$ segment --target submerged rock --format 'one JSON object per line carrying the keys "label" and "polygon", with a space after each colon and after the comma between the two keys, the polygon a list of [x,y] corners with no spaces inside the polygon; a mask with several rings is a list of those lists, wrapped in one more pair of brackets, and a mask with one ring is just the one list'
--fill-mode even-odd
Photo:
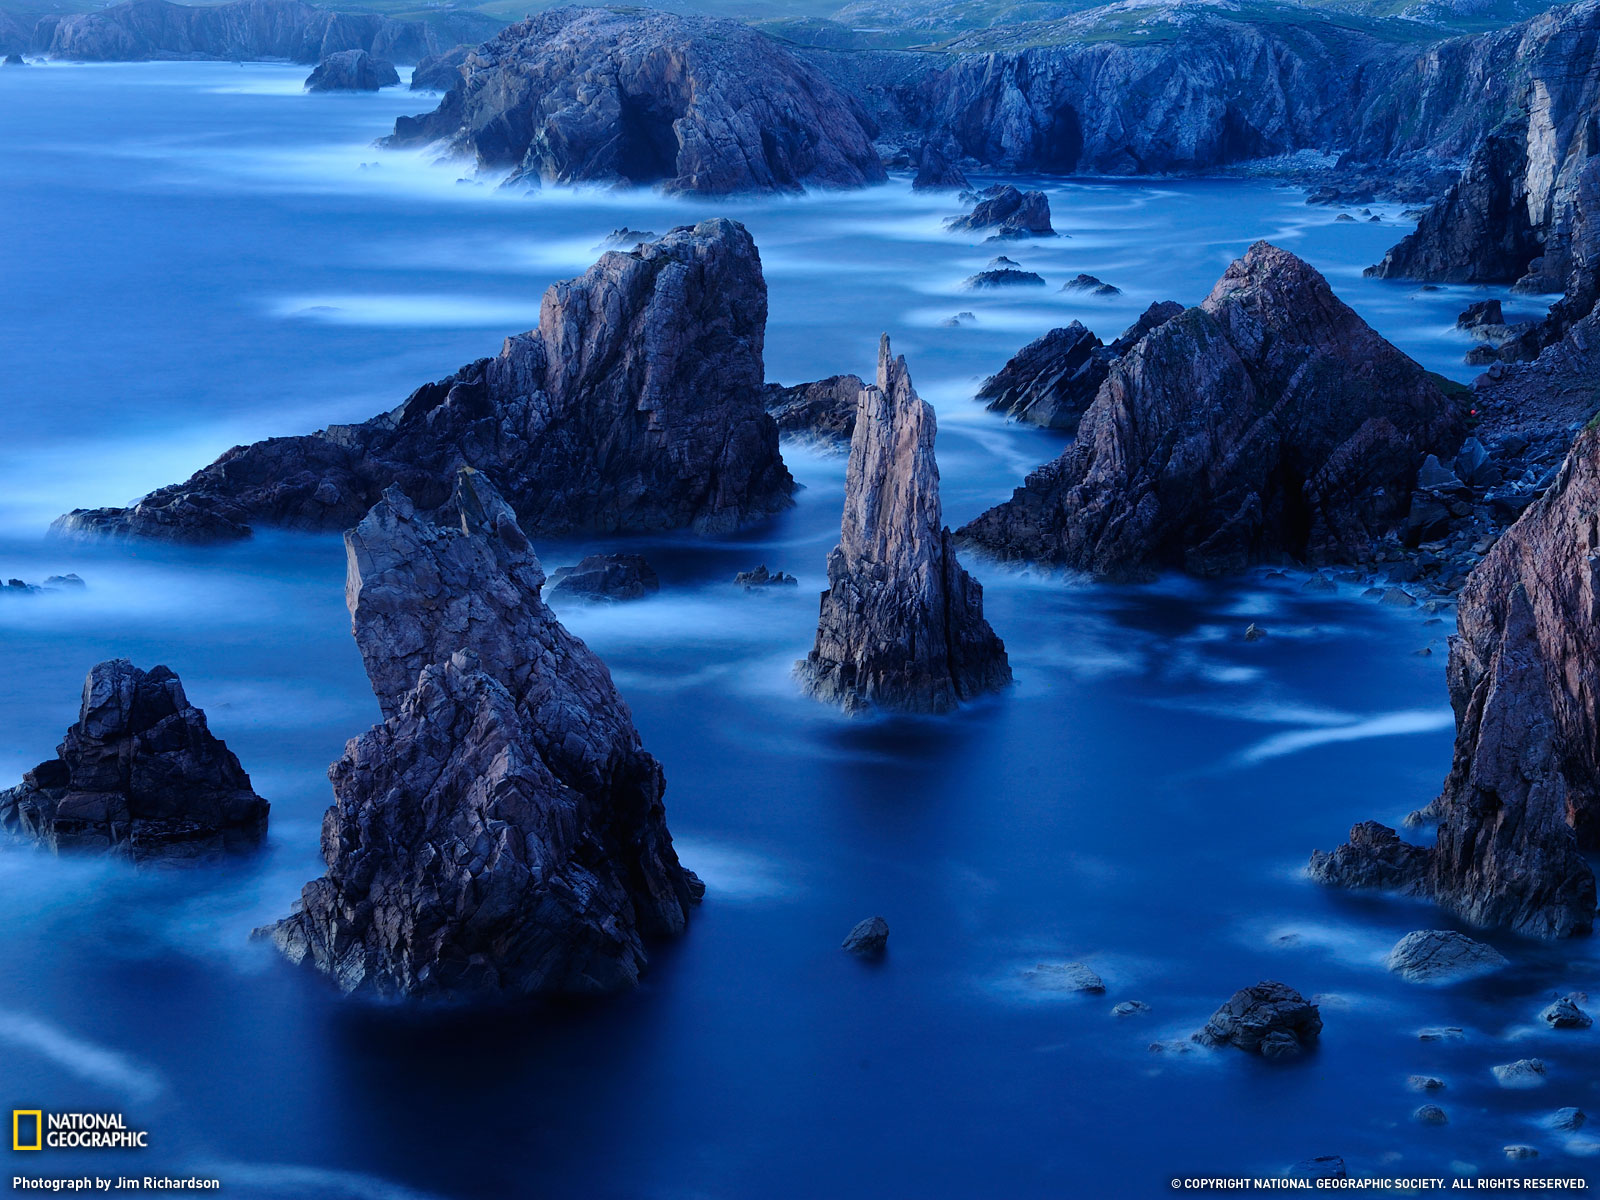
{"label": "submerged rock", "polygon": [[1592,1026],[1594,1020],[1578,1005],[1576,997],[1570,995],[1561,998],[1546,1007],[1540,1014],[1541,1019],[1553,1029],[1585,1029]]}
{"label": "submerged rock", "polygon": [[744,24],[698,16],[640,10],[565,7],[538,13],[506,29],[467,56],[459,79],[431,115],[398,119],[390,145],[423,145],[439,141],[490,169],[510,169],[513,182],[660,184],[668,191],[713,194],[802,190],[806,187],[860,187],[887,179],[872,140],[877,130],[858,104],[802,58]]}
{"label": "submerged rock", "polygon": [[1494,972],[1507,965],[1508,960],[1494,948],[1454,931],[1428,930],[1408,933],[1393,947],[1386,961],[1387,968],[1409,982],[1424,983],[1453,983]]}
{"label": "submerged rock", "polygon": [[842,949],[861,958],[881,958],[886,952],[889,928],[885,919],[879,915],[863,920],[852,927],[842,944]]}
{"label": "submerged rock", "polygon": [[622,601],[639,599],[659,591],[659,578],[644,557],[634,554],[603,553],[587,556],[574,566],[558,569],[550,575],[548,593],[552,597],[563,595],[598,601]]}
{"label": "submerged rock", "polygon": [[1587,1122],[1587,1114],[1578,1107],[1565,1107],[1558,1110],[1545,1119],[1545,1123],[1549,1128],[1562,1131],[1575,1131],[1583,1127]]}
{"label": "submerged rock", "polygon": [[365,50],[346,50],[324,57],[303,85],[307,91],[316,92],[335,91],[377,91],[384,87],[399,85],[401,79],[392,63],[371,57]]}
{"label": "submerged rock", "polygon": [[689,526],[704,532],[724,532],[787,507],[794,484],[779,454],[777,426],[762,408],[766,289],[755,244],[741,224],[713,218],[623,253],[606,253],[583,277],[554,284],[544,295],[538,329],[507,339],[500,354],[419,389],[399,407],[364,423],[237,447],[182,484],[161,488],[128,509],[77,510],[54,523],[55,532],[205,542],[248,537],[256,524],[307,530],[343,529],[360,520],[390,485],[397,485],[424,508],[447,502],[455,469],[466,465],[488,473],[514,506],[524,527],[543,536],[661,530]]}
{"label": "submerged rock", "polygon": [[1308,1001],[1296,990],[1280,982],[1264,981],[1238,991],[1215,1012],[1202,1030],[1193,1035],[1193,1041],[1212,1047],[1228,1045],[1269,1058],[1285,1058],[1297,1056],[1315,1043],[1323,1027],[1317,1005]]}
{"label": "submerged rock", "polygon": [[1093,970],[1081,962],[1042,962],[1024,973],[1024,980],[1033,988],[1044,991],[1077,992],[1099,994],[1104,993],[1105,985],[1101,977]]}
{"label": "submerged rock", "polygon": [[646,751],[604,664],[557,620],[540,598],[543,570],[512,510],[480,473],[462,469],[450,505],[430,517],[394,487],[346,538],[351,624],[385,721],[352,741],[330,772],[336,800],[324,819],[322,849],[328,872],[304,887],[300,910],[271,928],[270,936],[293,962],[309,961],[346,992],[441,999],[611,992],[632,987],[646,965],[646,940],[681,933],[702,887],[679,863],[664,821],[662,768]]}
{"label": "submerged rock", "polygon": [[1124,1017],[1142,1014],[1151,1011],[1151,1007],[1148,1003],[1137,1000],[1119,1002],[1112,1008],[1112,1015],[1119,1017]]}
{"label": "submerged rock", "polygon": [[975,195],[976,203],[970,213],[946,220],[946,228],[953,232],[992,231],[989,240],[1005,240],[1056,236],[1051,224],[1049,198],[1041,191],[1022,192],[1010,184],[998,184]]}
{"label": "submerged rock", "polygon": [[1543,1061],[1536,1058],[1529,1058],[1492,1067],[1491,1071],[1497,1083],[1502,1087],[1512,1089],[1529,1089],[1542,1086],[1546,1082],[1547,1068]]}
{"label": "submerged rock", "polygon": [[982,588],[958,563],[950,534],[943,524],[934,447],[936,424],[933,409],[916,395],[903,358],[892,358],[887,335],[881,338],[876,386],[862,388],[849,460],[840,544],[828,556],[828,590],[822,593],[816,643],[807,658],[796,665],[796,674],[807,693],[856,713],[874,707],[917,712],[941,712],[1012,682],[1004,646],[982,615]]}
{"label": "submerged rock", "polygon": [[1002,557],[1076,567],[1104,577],[1140,578],[1172,566],[1205,575],[1234,572],[1259,562],[1288,559],[1314,564],[1368,560],[1377,542],[1404,522],[1418,465],[1430,449],[1455,447],[1461,436],[1462,409],[1442,395],[1423,369],[1379,336],[1334,295],[1321,275],[1293,255],[1260,241],[1230,267],[1205,301],[1153,329],[1112,366],[1073,443],[1061,457],[1032,473],[1013,497],[959,530],[961,539]]}
{"label": "submerged rock", "polygon": [[21,785],[0,793],[0,828],[33,839],[53,850],[108,850],[143,862],[193,859],[257,846],[265,837],[269,804],[254,791],[236,756],[209,730],[204,712],[190,704],[178,676],[163,665],[144,672],[125,658],[99,663],[86,677],[78,721],[69,728],[54,758],[26,772]]}
{"label": "submerged rock", "polygon": [[962,284],[962,288],[967,291],[988,290],[1010,287],[1041,287],[1045,285],[1043,277],[1034,272],[1021,270],[1013,267],[1004,267],[995,269],[986,269],[967,278]]}
{"label": "submerged rock", "polygon": [[750,571],[738,572],[735,576],[733,582],[745,591],[785,586],[797,586],[798,580],[793,575],[780,571],[770,573],[765,563]]}
{"label": "submerged rock", "polygon": [[848,443],[854,429],[858,397],[863,385],[862,379],[852,374],[845,374],[791,387],[769,384],[765,394],[765,406],[776,422],[781,434],[810,437],[828,443]]}
{"label": "submerged rock", "polygon": [[1443,1125],[1448,1124],[1448,1117],[1445,1111],[1440,1106],[1433,1104],[1424,1104],[1415,1109],[1412,1114],[1413,1120],[1421,1124],[1434,1125]]}

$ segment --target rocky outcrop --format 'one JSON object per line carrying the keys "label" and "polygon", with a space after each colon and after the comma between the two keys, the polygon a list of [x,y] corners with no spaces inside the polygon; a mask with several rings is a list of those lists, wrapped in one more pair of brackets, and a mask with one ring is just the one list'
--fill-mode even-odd
{"label": "rocky outcrop", "polygon": [[872,139],[876,129],[857,104],[791,51],[742,24],[694,16],[637,10],[562,8],[530,16],[479,47],[464,62],[460,79],[432,114],[397,121],[392,145],[441,143],[491,169],[510,169],[513,182],[659,184],[668,191],[713,194],[862,186],[887,179]]}
{"label": "rocky outcrop", "polygon": [[886,920],[879,915],[861,921],[851,928],[842,944],[844,950],[863,959],[880,959],[885,955],[890,930]]}
{"label": "rocky outcrop", "polygon": [[442,52],[428,55],[419,60],[413,69],[409,84],[409,90],[416,91],[426,90],[448,92],[461,81],[463,68],[468,57],[476,47],[470,44],[460,44]]}
{"label": "rocky outcrop", "polygon": [[377,91],[384,87],[399,85],[400,78],[392,63],[374,58],[362,49],[336,52],[324,58],[304,83],[306,90],[313,92],[340,91]]}
{"label": "rocky outcrop", "polygon": [[[414,62],[441,48],[434,28],[428,22],[395,20],[372,13],[341,13],[315,7],[297,0],[240,0],[218,5],[185,5],[162,0],[130,0],[110,7],[78,15],[45,18],[33,32],[34,49],[54,57],[86,61],[132,61],[152,59],[284,60],[315,64],[334,54],[357,49],[387,61]],[[468,23],[486,35],[498,23],[474,13]]]}
{"label": "rocky outcrop", "polygon": [[946,220],[946,228],[953,232],[991,232],[988,241],[1056,236],[1051,221],[1048,197],[1041,191],[1020,191],[1010,184],[998,184],[976,194],[974,207],[970,213]]}
{"label": "rocky outcrop", "polygon": [[1351,886],[1382,886],[1430,897],[1476,925],[1506,927],[1531,936],[1560,937],[1591,932],[1596,904],[1596,883],[1584,854],[1600,843],[1600,675],[1600,537],[1594,521],[1600,506],[1600,429],[1581,432],[1555,483],[1494,546],[1470,576],[1461,594],[1447,674],[1457,731],[1451,771],[1429,813],[1439,821],[1436,846],[1388,853],[1395,869],[1374,868],[1374,842],[1393,843],[1388,829],[1313,860],[1312,872],[1325,882]]}
{"label": "rocky outcrop", "polygon": [[834,376],[816,382],[789,387],[773,384],[767,385],[765,406],[776,422],[781,434],[809,438],[832,444],[848,443],[854,430],[857,402],[864,383],[858,376],[846,374]]}
{"label": "rocky outcrop", "polygon": [[551,598],[565,596],[594,601],[620,601],[641,599],[660,590],[660,583],[655,571],[643,557],[635,554],[606,554],[589,555],[572,567],[559,568],[550,575],[548,594]]}
{"label": "rocky outcrop", "polygon": [[970,186],[966,176],[955,162],[951,160],[941,148],[932,142],[926,142],[921,149],[917,162],[917,169],[912,183],[913,191],[942,190],[965,190]]}
{"label": "rocky outcrop", "polygon": [[996,268],[990,268],[975,274],[963,281],[962,288],[967,291],[980,291],[1016,287],[1042,287],[1046,284],[1044,278],[1035,272],[1020,270],[1013,266],[1004,266]]}
{"label": "rocky outcrop", "polygon": [[603,662],[559,623],[540,598],[543,569],[509,506],[479,473],[463,468],[447,508],[429,516],[394,487],[347,537],[347,596],[355,637],[384,715],[384,722],[352,741],[330,772],[336,802],[324,818],[322,848],[328,872],[305,886],[299,910],[269,930],[273,940],[294,962],[309,962],[349,993],[441,999],[612,992],[633,986],[647,963],[647,940],[683,932],[700,885],[678,862],[664,819],[662,768],[646,751]]}
{"label": "rocky outcrop", "polygon": [[828,555],[828,589],[822,593],[816,644],[795,669],[806,692],[853,713],[875,708],[939,713],[1012,682],[1004,646],[982,615],[982,588],[958,563],[949,531],[943,527],[934,445],[936,425],[933,409],[916,395],[903,358],[891,358],[889,339],[881,338],[876,386],[861,389],[848,467],[840,544]]}
{"label": "rocky outcrop", "polygon": [[977,392],[977,399],[988,401],[988,408],[1033,425],[1075,431],[1110,371],[1110,366],[1148,333],[1184,310],[1175,302],[1159,302],[1152,305],[1108,347],[1078,321],[1050,331],[1021,350],[1000,371],[986,379]]}
{"label": "rocky outcrop", "polygon": [[1081,273],[1061,286],[1061,292],[1107,297],[1121,294],[1121,288],[1108,284],[1094,276]]}
{"label": "rocky outcrop", "polygon": [[1230,1046],[1272,1059],[1295,1057],[1314,1045],[1323,1027],[1318,1006],[1307,1000],[1296,990],[1280,982],[1264,981],[1238,991],[1214,1013],[1203,1029],[1192,1036],[1194,1041],[1209,1047]]}
{"label": "rocky outcrop", "polygon": [[204,712],[189,703],[179,677],[163,665],[145,672],[124,658],[97,664],[85,679],[78,721],[69,728],[54,757],[27,772],[21,785],[0,793],[0,829],[28,837],[54,850],[105,850],[141,861],[193,860],[257,846],[265,837],[269,804],[255,793],[236,756],[210,732]]}
{"label": "rocky outcrop", "polygon": [[1418,468],[1427,452],[1460,443],[1462,414],[1418,365],[1379,336],[1334,295],[1319,273],[1291,254],[1260,241],[1230,267],[1203,303],[1165,321],[1115,362],[1065,454],[1031,474],[1014,496],[961,529],[960,538],[1000,557],[1069,566],[1107,577],[1136,578],[1170,567],[1208,575],[1232,572],[1261,561],[1360,562],[1372,556],[1374,543],[1403,522]]}
{"label": "rocky outcrop", "polygon": [[149,537],[194,543],[242,538],[257,524],[328,531],[353,525],[395,483],[424,508],[445,503],[457,467],[471,466],[488,474],[510,499],[525,527],[542,535],[692,527],[705,532],[729,530],[788,506],[793,483],[779,455],[777,426],[762,408],[766,290],[757,249],[743,225],[713,218],[623,253],[607,253],[584,276],[553,285],[544,296],[538,329],[507,339],[500,354],[419,389],[397,408],[367,422],[235,448],[186,482],[158,490],[128,509],[77,510],[55,522],[58,533]]}
{"label": "rocky outcrop", "polygon": [[1406,935],[1393,947],[1386,961],[1387,968],[1409,982],[1437,984],[1453,983],[1495,972],[1508,964],[1506,958],[1492,947],[1454,931],[1420,930]]}
{"label": "rocky outcrop", "polygon": [[732,582],[746,592],[769,589],[775,587],[798,586],[798,581],[794,576],[783,571],[771,572],[765,564],[761,564],[752,570],[737,572]]}

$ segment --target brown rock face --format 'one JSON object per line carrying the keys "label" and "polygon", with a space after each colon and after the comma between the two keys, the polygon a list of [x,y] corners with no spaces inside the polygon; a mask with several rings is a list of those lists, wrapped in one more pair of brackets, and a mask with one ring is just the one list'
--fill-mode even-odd
{"label": "brown rock face", "polygon": [[1581,433],[1551,490],[1519,519],[1470,576],[1460,598],[1457,636],[1452,639],[1447,678],[1458,727],[1452,768],[1433,810],[1440,821],[1436,847],[1408,848],[1400,872],[1374,872],[1369,843],[1392,840],[1392,832],[1375,825],[1386,837],[1357,839],[1330,855],[1313,854],[1310,873],[1325,882],[1351,886],[1384,886],[1429,896],[1477,925],[1504,926],[1532,936],[1561,937],[1590,932],[1596,905],[1596,881],[1583,853],[1600,843],[1600,623],[1600,430]]}
{"label": "brown rock face", "polygon": [[513,179],[532,182],[660,184],[670,191],[721,194],[749,191],[798,191],[807,186],[858,187],[887,178],[872,141],[875,129],[860,107],[814,68],[777,43],[741,24],[677,14],[568,7],[540,13],[512,26],[468,55],[458,81],[433,114],[397,120],[393,145],[423,144],[443,139],[487,168],[513,168]]}
{"label": "brown rock face", "polygon": [[204,713],[190,704],[178,676],[162,665],[146,673],[124,658],[97,664],[86,678],[78,722],[70,727],[54,758],[26,773],[22,784],[0,794],[0,828],[30,837],[54,850],[110,850],[138,860],[177,860],[212,856],[222,851],[253,848],[265,837],[269,803],[255,794],[236,756],[209,731]]}
{"label": "brown rock face", "polygon": [[1161,323],[1115,363],[1082,420],[1077,439],[1061,457],[1034,472],[1012,498],[958,531],[961,538],[1003,557],[1066,565],[1109,577],[1142,577],[1168,567],[1205,575],[1232,572],[1261,561],[1342,562],[1365,560],[1375,539],[1404,521],[1418,467],[1431,449],[1453,449],[1461,437],[1461,414],[1417,364],[1383,339],[1335,296],[1319,272],[1289,253],[1260,241],[1230,267],[1203,303]]}
{"label": "brown rock face", "polygon": [[789,506],[793,482],[780,457],[777,426],[762,408],[766,290],[756,246],[742,224],[713,218],[624,252],[606,253],[584,276],[554,284],[544,295],[538,330],[507,339],[499,356],[471,364],[447,379],[420,388],[399,407],[364,423],[234,448],[186,482],[152,492],[131,509],[76,510],[54,523],[57,533],[145,537],[200,542],[248,537],[254,523],[311,530],[344,529],[358,521],[393,484],[426,509],[447,502],[456,470],[465,465],[489,474],[513,504],[523,525],[544,535],[692,527],[705,532],[725,531]]}
{"label": "brown rock face", "polygon": [[828,555],[829,589],[822,594],[816,643],[809,656],[796,665],[796,674],[809,694],[857,713],[874,707],[917,712],[940,712],[1012,682],[1004,646],[982,615],[982,588],[957,562],[949,530],[943,527],[934,448],[936,425],[933,409],[914,393],[904,359],[891,357],[887,335],[881,341],[876,387],[861,388],[849,460],[840,544]]}
{"label": "brown rock face", "polygon": [[347,992],[452,999],[497,995],[609,992],[632,987],[646,963],[645,940],[683,932],[700,883],[679,864],[665,823],[661,767],[645,750],[603,663],[561,625],[540,599],[543,570],[509,506],[478,473],[462,470],[450,506],[429,517],[394,488],[346,538],[352,628],[386,720],[349,744],[330,772],[337,801],[324,818],[322,849],[328,872],[304,888],[301,909],[269,932],[293,962],[308,960]]}

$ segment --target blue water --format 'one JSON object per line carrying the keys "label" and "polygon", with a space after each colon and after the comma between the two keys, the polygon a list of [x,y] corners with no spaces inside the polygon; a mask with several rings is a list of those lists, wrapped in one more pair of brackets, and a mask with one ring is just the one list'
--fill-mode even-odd
{"label": "blue water", "polygon": [[[1600,965],[1590,943],[1548,946],[1495,937],[1514,965],[1495,979],[1438,991],[1399,983],[1381,964],[1401,934],[1451,923],[1420,904],[1322,891],[1299,874],[1306,856],[1369,815],[1394,822],[1432,797],[1449,764],[1451,725],[1442,672],[1450,616],[1377,608],[1354,586],[1312,597],[1290,576],[1114,589],[972,562],[1019,681],[1012,693],[942,721],[849,722],[797,695],[787,669],[808,648],[842,495],[843,458],[785,447],[803,490],[793,511],[736,539],[626,539],[658,566],[661,596],[616,609],[565,608],[562,615],[608,662],[667,778],[670,827],[710,891],[686,939],[657,949],[640,991],[596,1006],[432,1016],[350,1004],[246,935],[283,913],[314,874],[327,764],[378,715],[347,628],[339,539],[276,535],[208,551],[50,543],[42,529],[68,507],[120,502],[187,475],[232,443],[369,416],[534,323],[544,287],[589,265],[604,234],[732,214],[753,230],[769,279],[768,377],[788,383],[871,367],[884,330],[939,413],[946,517],[954,525],[1004,497],[1061,439],[1001,422],[970,399],[977,383],[1031,337],[1076,316],[1110,339],[1153,299],[1199,300],[1243,247],[1264,236],[1310,259],[1375,326],[1430,368],[1467,380],[1454,315],[1482,289],[1427,292],[1359,277],[1407,227],[1393,208],[1354,226],[1265,182],[1045,181],[1063,239],[995,247],[940,231],[953,202],[894,184],[865,193],[719,203],[600,191],[509,194],[462,178],[465,168],[370,146],[398,114],[428,107],[407,94],[305,97],[297,67],[154,64],[0,71],[0,577],[79,572],[89,589],[0,603],[0,781],[46,757],[74,716],[82,674],[112,654],[172,665],[274,806],[268,851],[228,868],[161,873],[0,847],[0,1107],[118,1110],[152,1135],[146,1153],[12,1155],[15,1171],[215,1173],[233,1194],[269,1196],[711,1198],[1167,1195],[1172,1175],[1269,1173],[1322,1153],[1372,1175],[1507,1173],[1592,1177],[1600,1134],[1553,1135],[1535,1122],[1561,1105],[1598,1106],[1596,1037],[1534,1027],[1548,997],[1587,985]],[[1150,1043],[1187,1036],[1236,988],[1269,977],[1325,997],[1322,1049],[1288,1068],[1227,1053],[1152,1054]],[[1049,288],[1018,296],[965,294],[959,283],[1000,252],[1047,276]],[[1023,977],[1037,961],[1088,961],[1107,981],[1104,997],[1040,994]],[[837,948],[850,924],[876,912],[892,925],[890,958],[867,968]],[[1414,1125],[1407,1074],[1443,1076],[1447,1127]],[[1503,1092],[1487,1068],[1533,1054],[1550,1064],[1545,1088]],[[800,576],[798,590],[745,596],[727,580],[762,561]],[[1125,288],[1112,300],[1070,298],[1055,289],[1082,270]],[[1464,1026],[1462,1043],[1420,1043],[1417,1028]],[[546,544],[547,567],[573,561],[593,544]],[[1506,1163],[1503,1145],[1539,1146],[1535,1163]],[[1143,1017],[1110,1015],[1124,998],[1152,1005]]]}

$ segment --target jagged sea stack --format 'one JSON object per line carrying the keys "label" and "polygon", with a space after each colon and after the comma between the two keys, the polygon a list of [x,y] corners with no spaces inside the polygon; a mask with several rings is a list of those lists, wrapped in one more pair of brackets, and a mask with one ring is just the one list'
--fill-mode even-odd
{"label": "jagged sea stack", "polygon": [[1351,842],[1329,854],[1312,855],[1312,877],[1331,884],[1385,888],[1430,897],[1476,925],[1505,927],[1531,936],[1560,937],[1591,932],[1596,904],[1596,881],[1584,854],[1600,845],[1600,528],[1600,430],[1581,432],[1553,486],[1501,539],[1471,574],[1460,596],[1457,635],[1452,639],[1447,677],[1458,729],[1451,771],[1431,812],[1438,820],[1438,843],[1431,849],[1406,844],[1389,828],[1370,821],[1354,828]]}
{"label": "jagged sea stack", "polygon": [[857,713],[873,707],[936,714],[1012,682],[1004,646],[982,615],[982,588],[957,562],[949,530],[943,527],[935,449],[935,412],[914,391],[903,357],[892,357],[887,335],[881,339],[876,385],[861,388],[851,445],[840,543],[828,557],[829,589],[822,593],[815,647],[795,670],[808,693]]}
{"label": "jagged sea stack", "polygon": [[236,756],[209,730],[204,713],[189,702],[179,677],[164,665],[144,672],[124,658],[98,663],[85,679],[78,721],[69,728],[56,756],[27,772],[21,785],[0,793],[0,828],[29,837],[54,850],[107,850],[140,861],[192,860],[255,847],[265,836],[270,805],[254,791]]}
{"label": "jagged sea stack", "polygon": [[646,751],[602,661],[563,627],[539,597],[545,574],[512,510],[481,473],[461,471],[450,503],[433,514],[420,513],[402,492],[392,488],[347,538],[347,596],[356,640],[386,720],[349,744],[330,772],[336,799],[324,818],[322,844],[327,873],[303,888],[301,909],[270,930],[273,939],[294,962],[308,959],[346,992],[446,1000],[613,992],[634,986],[646,963],[646,941],[682,932],[701,886],[678,862],[664,818],[662,768]]}

